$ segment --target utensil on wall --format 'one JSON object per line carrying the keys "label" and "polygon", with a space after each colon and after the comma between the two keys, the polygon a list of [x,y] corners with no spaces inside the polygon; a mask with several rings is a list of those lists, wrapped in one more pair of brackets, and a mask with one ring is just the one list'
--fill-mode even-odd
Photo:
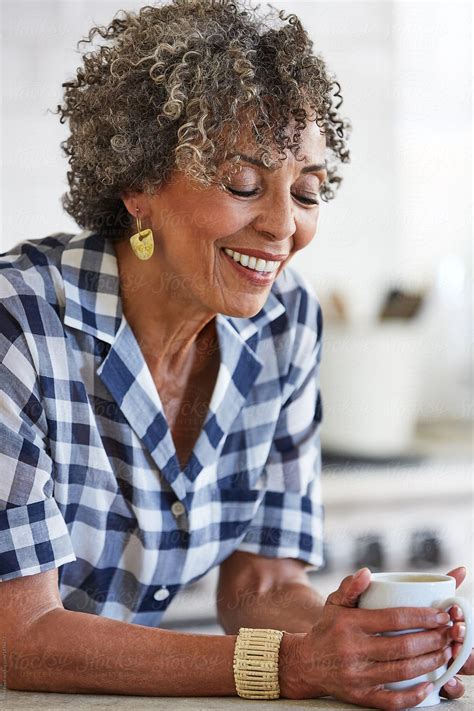
{"label": "utensil on wall", "polygon": [[384,320],[396,318],[399,319],[408,319],[415,318],[420,312],[425,300],[425,294],[421,293],[411,293],[396,289],[391,289],[388,293],[380,309],[378,317],[379,320]]}
{"label": "utensil on wall", "polygon": [[324,317],[324,322],[327,323],[335,322],[340,323],[347,323],[349,320],[349,313],[347,299],[340,289],[332,289],[325,295],[320,297],[321,305]]}

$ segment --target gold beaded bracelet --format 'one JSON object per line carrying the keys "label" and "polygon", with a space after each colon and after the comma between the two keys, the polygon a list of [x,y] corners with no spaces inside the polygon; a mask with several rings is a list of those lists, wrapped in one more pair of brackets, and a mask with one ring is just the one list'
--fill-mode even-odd
{"label": "gold beaded bracelet", "polygon": [[251,628],[241,627],[238,634],[235,645],[233,663],[234,676],[237,694],[241,697],[252,699],[274,699],[279,698],[280,692],[278,672],[279,653],[280,643],[284,632],[280,630]]}

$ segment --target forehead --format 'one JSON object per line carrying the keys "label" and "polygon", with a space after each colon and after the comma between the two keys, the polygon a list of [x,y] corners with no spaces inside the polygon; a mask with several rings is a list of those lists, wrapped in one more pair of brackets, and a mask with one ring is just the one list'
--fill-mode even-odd
{"label": "forehead", "polygon": [[[326,136],[321,132],[322,130],[315,121],[308,121],[303,131],[299,130],[300,136],[298,156],[299,160],[303,159],[306,163],[321,163],[325,161],[326,143]],[[232,155],[240,151],[248,155],[253,155],[260,154],[260,147],[257,142],[251,121],[246,121],[241,124],[238,129],[238,136],[231,152]],[[289,138],[289,142],[293,143],[292,139],[297,127],[296,123],[293,119],[288,125],[285,134]],[[284,153],[290,161],[296,160],[290,149],[285,149]],[[271,154],[273,160],[277,160],[278,153],[276,145]]]}

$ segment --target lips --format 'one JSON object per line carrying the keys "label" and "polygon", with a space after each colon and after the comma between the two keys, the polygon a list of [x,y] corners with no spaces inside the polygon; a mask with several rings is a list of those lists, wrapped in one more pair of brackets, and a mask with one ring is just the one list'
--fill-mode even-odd
{"label": "lips", "polygon": [[259,272],[245,267],[231,257],[222,249],[221,252],[225,260],[229,262],[232,267],[238,272],[240,276],[244,277],[253,284],[259,286],[265,286],[272,283],[278,270],[271,272]]}

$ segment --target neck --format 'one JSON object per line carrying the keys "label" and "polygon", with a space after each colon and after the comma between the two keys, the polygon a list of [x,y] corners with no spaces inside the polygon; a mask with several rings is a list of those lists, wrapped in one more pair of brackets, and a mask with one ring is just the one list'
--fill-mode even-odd
{"label": "neck", "polygon": [[203,308],[202,304],[196,303],[186,286],[180,289],[180,276],[160,270],[154,255],[147,261],[139,260],[133,252],[128,239],[113,243],[118,264],[122,310],[133,331],[148,364],[162,374],[169,372],[184,374],[188,372],[198,372],[210,359],[211,355],[215,354],[217,339],[215,327],[215,314]]}

